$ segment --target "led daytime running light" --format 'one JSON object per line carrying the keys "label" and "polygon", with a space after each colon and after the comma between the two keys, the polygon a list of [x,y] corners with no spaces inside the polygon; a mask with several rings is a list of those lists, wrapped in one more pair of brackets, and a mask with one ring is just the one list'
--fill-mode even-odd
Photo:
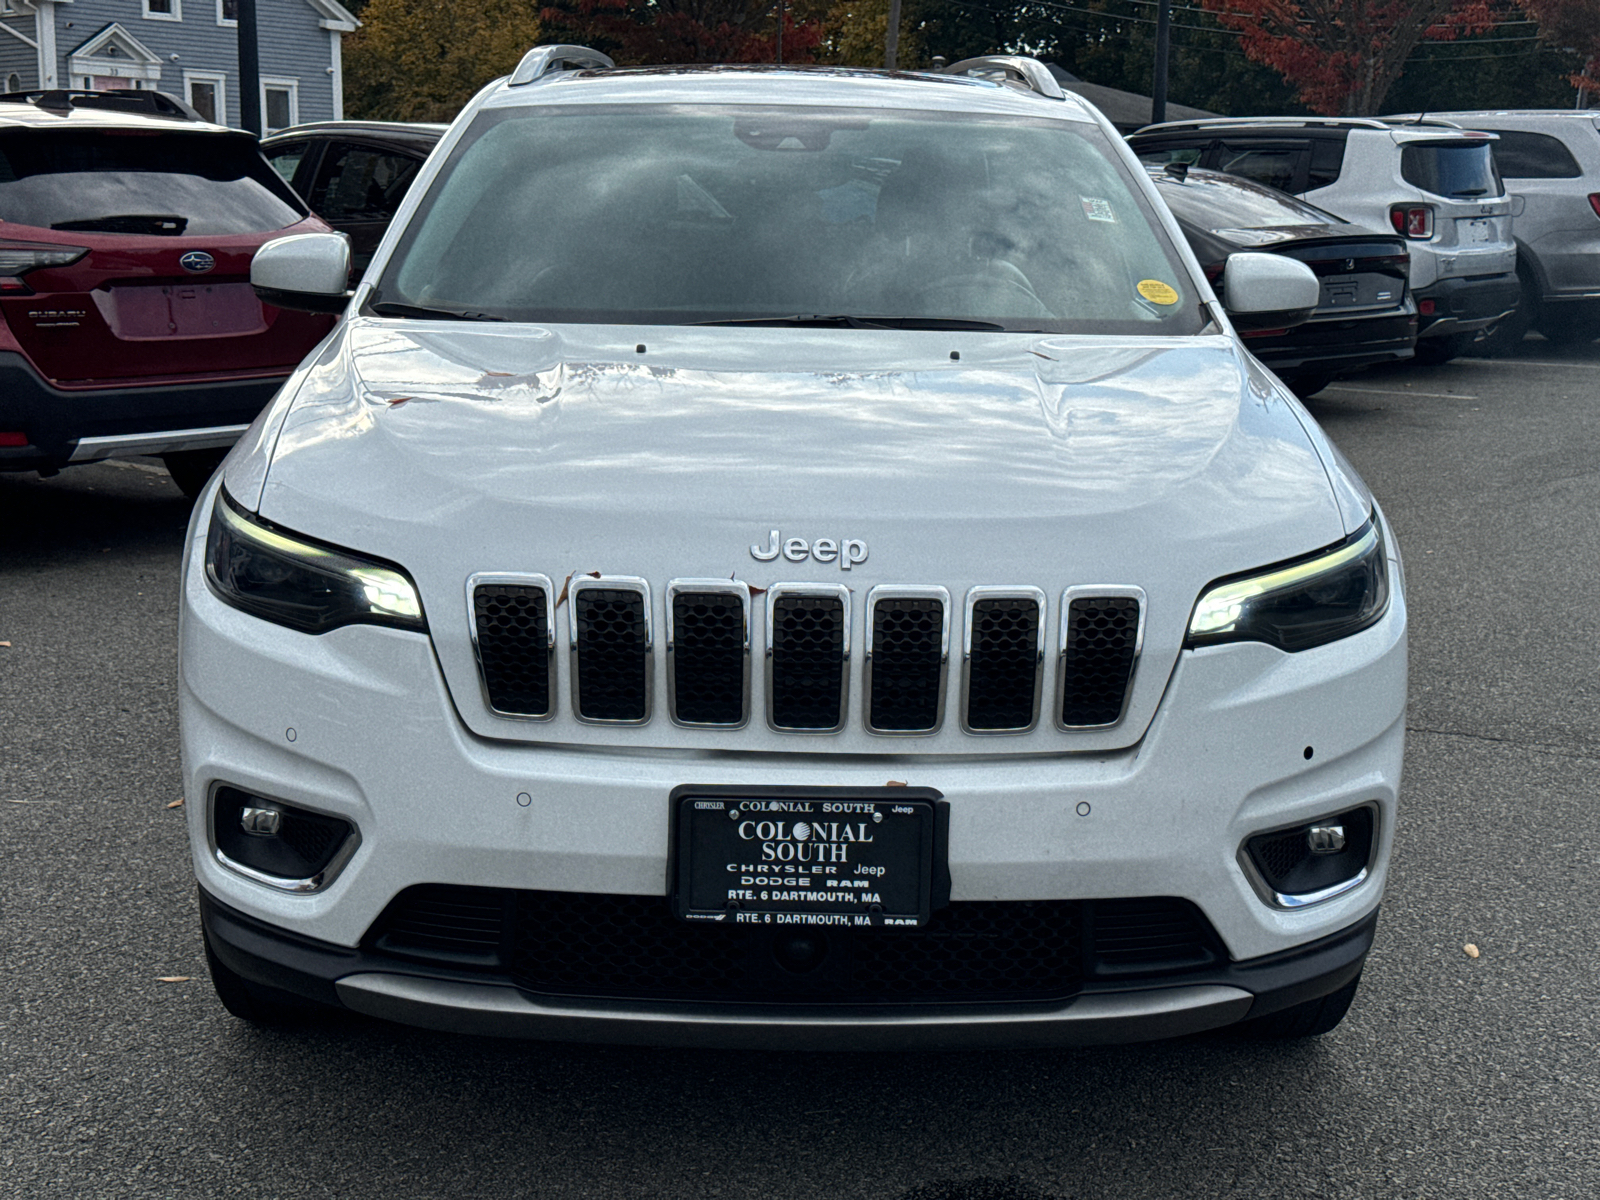
{"label": "led daytime running light", "polygon": [[[425,628],[420,599],[412,582],[399,571],[366,560],[300,540],[254,522],[238,511],[225,493],[219,493],[214,506],[214,520],[239,542],[321,571],[327,576],[350,580],[352,596],[360,599],[342,623],[369,618],[384,624],[396,624],[419,629]],[[245,607],[271,619],[271,601],[251,603],[243,597]]]}
{"label": "led daytime running light", "polygon": [[1335,572],[1361,559],[1375,549],[1380,538],[1376,526],[1369,525],[1364,535],[1328,554],[1261,575],[1220,585],[1204,593],[1191,619],[1189,631],[1190,637],[1197,638],[1234,632],[1245,613],[1249,602],[1260,597],[1310,583],[1318,577]]}

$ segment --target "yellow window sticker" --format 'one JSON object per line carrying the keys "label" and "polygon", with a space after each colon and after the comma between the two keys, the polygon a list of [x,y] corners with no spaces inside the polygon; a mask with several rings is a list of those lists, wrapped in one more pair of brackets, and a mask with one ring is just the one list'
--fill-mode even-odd
{"label": "yellow window sticker", "polygon": [[1162,305],[1172,305],[1178,303],[1180,298],[1176,289],[1166,283],[1151,279],[1144,279],[1137,284],[1137,290],[1139,295],[1151,303]]}

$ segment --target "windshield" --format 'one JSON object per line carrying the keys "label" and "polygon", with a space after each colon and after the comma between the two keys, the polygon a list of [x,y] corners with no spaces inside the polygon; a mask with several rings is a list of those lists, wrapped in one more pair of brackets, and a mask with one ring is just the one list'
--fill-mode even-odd
{"label": "windshield", "polygon": [[1422,190],[1442,197],[1500,197],[1504,189],[1492,158],[1490,143],[1486,140],[1469,144],[1455,143],[1426,143],[1405,145],[1402,154],[1402,178]]}
{"label": "windshield", "polygon": [[273,231],[299,222],[308,212],[263,160],[253,140],[242,137],[178,132],[19,130],[0,133],[0,221],[60,230],[168,236],[194,235],[209,236]]}
{"label": "windshield", "polygon": [[1048,119],[803,108],[652,105],[496,110],[479,116],[424,199],[380,281],[374,311],[421,315],[430,310],[512,320],[651,324],[844,316],[885,323],[965,321],[1006,329],[1064,332],[1195,333],[1205,324],[1197,299],[1148,207],[1094,125]]}

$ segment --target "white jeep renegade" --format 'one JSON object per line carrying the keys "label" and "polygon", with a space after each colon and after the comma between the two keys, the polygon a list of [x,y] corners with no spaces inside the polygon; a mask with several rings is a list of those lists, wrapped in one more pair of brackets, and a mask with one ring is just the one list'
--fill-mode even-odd
{"label": "white jeep renegade", "polygon": [[1299,405],[1241,346],[1232,322],[1292,322],[1317,305],[1318,285],[1304,264],[1262,254],[1229,259],[1224,312],[1140,165],[1105,120],[1027,59],[996,59],[1005,81],[827,69],[621,70],[581,47],[542,47],[468,105],[432,156],[352,296],[338,234],[282,239],[257,255],[253,282],[275,303],[347,312],[235,450],[196,508],[182,592],[181,720],[190,830],[212,977],[231,1012],[264,1021],[341,1008],[438,1029],[556,1038],[804,1048],[1050,1044],[1164,1037],[1241,1022],[1266,1035],[1320,1034],[1345,1015],[1374,933],[1394,831],[1406,681],[1404,592],[1395,541],[1365,485]]}

